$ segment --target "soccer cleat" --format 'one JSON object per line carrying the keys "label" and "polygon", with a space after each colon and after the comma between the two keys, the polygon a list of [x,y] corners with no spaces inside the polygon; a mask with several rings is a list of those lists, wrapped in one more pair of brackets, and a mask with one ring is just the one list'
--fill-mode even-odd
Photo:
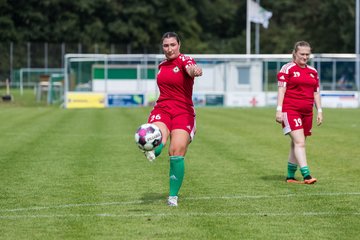
{"label": "soccer cleat", "polygon": [[144,154],[149,161],[152,162],[154,161],[156,157],[155,158],[155,154],[154,150],[150,150],[152,151],[144,151]]}
{"label": "soccer cleat", "polygon": [[177,200],[178,202],[178,197],[176,196],[169,196],[168,199],[168,203],[167,201],[168,206],[178,206]]}
{"label": "soccer cleat", "polygon": [[316,181],[317,183],[317,179],[310,176],[306,179],[304,179],[304,184],[314,184]]}
{"label": "soccer cleat", "polygon": [[302,184],[305,183],[294,178],[287,178],[286,181],[288,183],[293,183]]}

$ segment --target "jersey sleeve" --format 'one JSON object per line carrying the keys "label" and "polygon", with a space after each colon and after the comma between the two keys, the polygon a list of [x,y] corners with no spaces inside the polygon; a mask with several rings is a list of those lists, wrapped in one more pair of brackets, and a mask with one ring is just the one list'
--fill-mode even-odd
{"label": "jersey sleeve", "polygon": [[316,84],[314,84],[314,88],[313,91],[316,92],[320,92],[320,83],[319,76],[317,71],[314,67],[310,66],[308,66],[306,67],[310,70],[310,74],[309,74],[314,80],[315,78]]}
{"label": "jersey sleeve", "polygon": [[277,74],[278,86],[279,87],[286,87],[288,80],[288,74],[287,74],[280,72]]}
{"label": "jersey sleeve", "polygon": [[317,83],[315,87],[314,92],[320,92],[320,82],[318,74],[315,75],[317,82]]}
{"label": "jersey sleeve", "polygon": [[290,69],[286,66],[289,64],[285,64],[287,65],[284,65],[278,73],[277,75],[278,87],[286,87],[290,77],[289,70]]}
{"label": "jersey sleeve", "polygon": [[183,55],[179,58],[181,59],[182,65],[185,71],[189,66],[197,65],[196,64],[195,60],[191,57]]}

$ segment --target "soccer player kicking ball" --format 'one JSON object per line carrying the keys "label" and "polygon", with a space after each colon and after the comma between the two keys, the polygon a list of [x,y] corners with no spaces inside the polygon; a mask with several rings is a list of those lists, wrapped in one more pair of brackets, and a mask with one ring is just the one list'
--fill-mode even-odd
{"label": "soccer player kicking ball", "polygon": [[192,97],[193,90],[194,78],[202,75],[202,70],[192,58],[180,53],[180,40],[177,34],[173,32],[168,32],[163,35],[161,43],[166,59],[161,62],[158,67],[157,82],[160,93],[155,105],[148,118],[148,123],[152,123],[156,125],[160,128],[162,135],[162,142],[155,150],[144,152],[149,161],[153,161],[161,152],[167,140],[170,136],[169,152],[170,160],[170,171],[169,175],[170,187],[168,202],[169,206],[178,206],[178,193],[182,185],[184,174],[184,158],[188,147],[194,136],[196,128],[195,113]]}
{"label": "soccer player kicking ball", "polygon": [[[319,88],[319,77],[316,69],[306,64],[310,58],[311,50],[310,44],[304,41],[300,41],[295,44],[293,52],[293,61],[283,65],[280,71],[277,75],[278,83],[278,92],[276,116],[276,122],[282,124],[284,135],[290,135],[291,141],[288,163],[288,173],[286,181],[290,183],[299,183],[312,184],[318,180],[311,176],[307,161],[305,147],[306,137],[311,135],[314,102],[317,110],[317,125],[321,124],[323,120],[323,116]],[[295,173],[299,165],[304,181],[298,181],[295,177]]]}

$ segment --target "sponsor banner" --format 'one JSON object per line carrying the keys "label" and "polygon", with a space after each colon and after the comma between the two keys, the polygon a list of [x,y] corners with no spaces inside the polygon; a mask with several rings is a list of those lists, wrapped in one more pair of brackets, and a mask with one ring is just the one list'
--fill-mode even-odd
{"label": "sponsor banner", "polygon": [[205,97],[205,105],[208,106],[223,106],[224,104],[224,97],[221,93],[221,95],[217,94],[206,94]]}
{"label": "sponsor banner", "polygon": [[[321,97],[322,107],[325,108],[355,108],[359,107],[359,96],[358,92],[342,91],[321,91]],[[276,106],[277,104],[277,92],[268,92],[267,95],[267,106]]]}
{"label": "sponsor banner", "polygon": [[266,106],[266,100],[265,93],[263,92],[231,92],[226,94],[226,106],[235,107],[262,107]]}
{"label": "sponsor banner", "polygon": [[224,104],[224,95],[222,94],[194,94],[193,97],[193,102],[195,106],[223,106]]}
{"label": "sponsor banner", "polygon": [[329,108],[355,108],[359,107],[359,96],[358,92],[352,92],[332,91],[324,91],[322,92],[321,93],[321,97],[322,107],[324,108],[328,107]]}
{"label": "sponsor banner", "polygon": [[147,95],[146,93],[146,97],[145,104],[148,106],[153,106],[155,105],[158,98],[158,95],[154,93],[148,93]]}
{"label": "sponsor banner", "polygon": [[205,106],[206,101],[205,96],[205,94],[193,94],[193,98],[192,98],[194,106]]}
{"label": "sponsor banner", "polygon": [[278,93],[276,92],[265,92],[266,98],[266,106],[277,106],[277,97]]}
{"label": "sponsor banner", "polygon": [[68,92],[66,95],[66,108],[104,108],[105,106],[105,94],[101,93],[81,92]]}
{"label": "sponsor banner", "polygon": [[108,102],[107,100],[108,107],[124,107],[143,106],[144,104],[144,95],[142,94],[108,94]]}

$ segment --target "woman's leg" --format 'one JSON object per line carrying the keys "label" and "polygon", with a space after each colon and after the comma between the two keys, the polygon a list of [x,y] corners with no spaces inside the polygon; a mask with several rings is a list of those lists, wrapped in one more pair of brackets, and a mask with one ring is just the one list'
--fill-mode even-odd
{"label": "woman's leg", "polygon": [[184,130],[180,129],[176,129],[171,132],[170,141],[169,151],[170,161],[169,182],[170,186],[169,193],[168,205],[173,206],[177,206],[177,197],[182,184],[185,172],[185,166],[184,159],[188,146],[190,142],[190,138],[189,133]]}
{"label": "woman's leg", "polygon": [[290,131],[290,136],[292,141],[294,145],[294,155],[300,167],[300,169],[301,173],[304,178],[304,182],[308,184],[316,183],[316,179],[311,177],[309,168],[307,162],[305,146],[305,143],[306,137],[305,137],[303,129],[299,129],[291,132]]}

